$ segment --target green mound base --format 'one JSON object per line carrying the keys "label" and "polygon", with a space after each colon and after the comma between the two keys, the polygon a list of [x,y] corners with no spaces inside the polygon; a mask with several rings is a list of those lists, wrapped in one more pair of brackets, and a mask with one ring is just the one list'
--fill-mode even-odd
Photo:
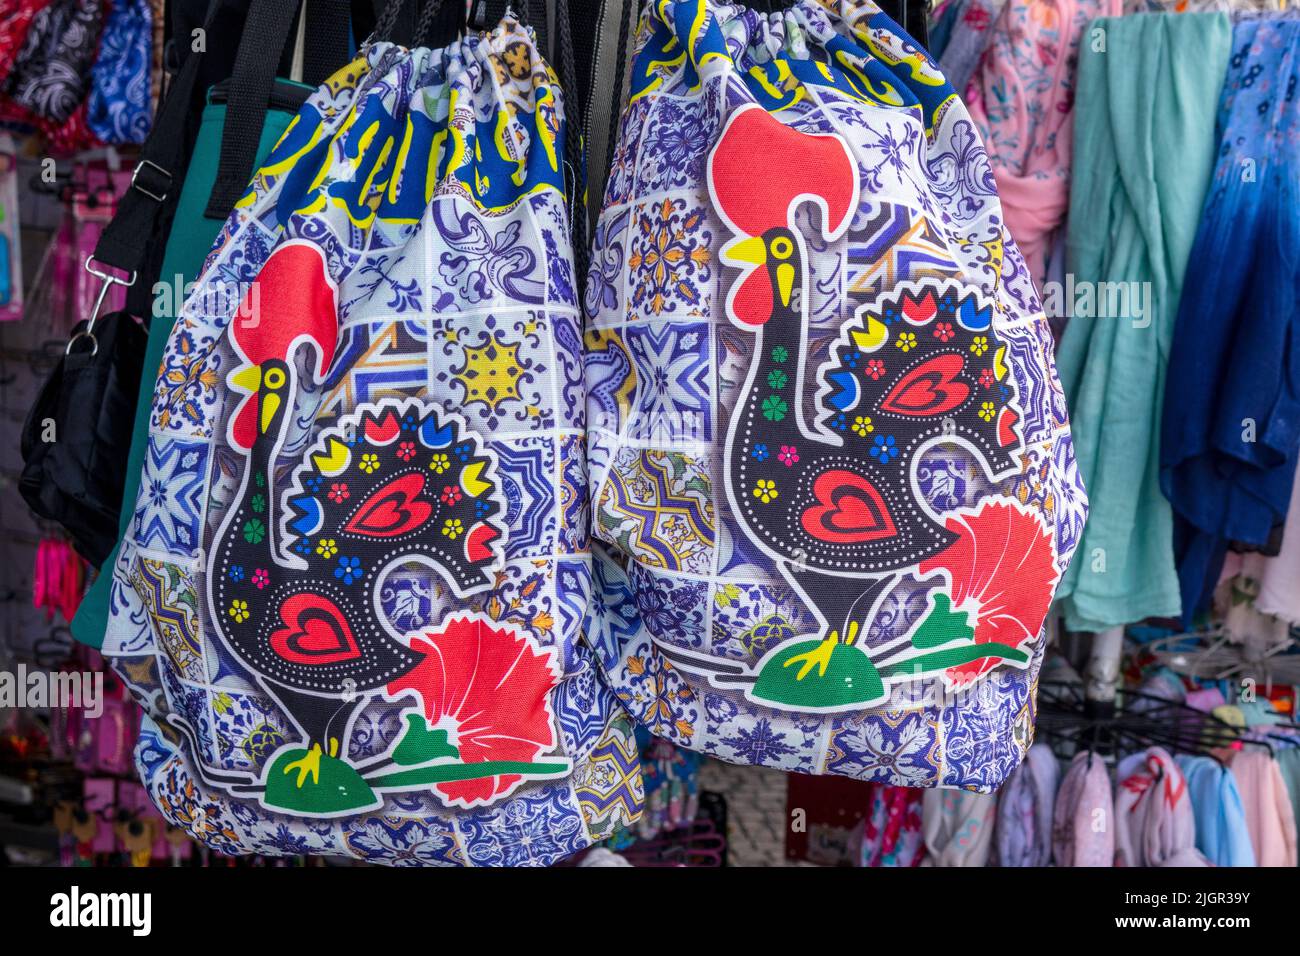
{"label": "green mound base", "polygon": [[865,652],[856,646],[837,644],[833,647],[824,674],[815,666],[800,680],[797,676],[803,664],[786,665],[793,657],[816,650],[822,642],[818,637],[794,642],[779,649],[763,664],[750,694],[756,700],[774,703],[788,709],[809,710],[842,709],[857,704],[865,705],[884,697],[884,685],[879,672]]}
{"label": "green mound base", "polygon": [[281,751],[273,760],[267,772],[266,787],[262,800],[267,807],[311,815],[333,815],[375,807],[379,802],[374,791],[351,766],[338,759],[324,754],[320,754],[318,779],[314,781],[308,776],[300,787],[297,783],[299,771],[288,765],[304,758],[308,752],[305,748],[293,748]]}

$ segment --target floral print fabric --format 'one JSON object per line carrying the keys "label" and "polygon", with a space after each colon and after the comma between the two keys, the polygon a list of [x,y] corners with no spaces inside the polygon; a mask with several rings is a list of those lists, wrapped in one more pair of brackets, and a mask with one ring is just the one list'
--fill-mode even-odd
{"label": "floral print fabric", "polygon": [[965,91],[965,100],[989,154],[1007,224],[1040,288],[1046,277],[1048,254],[1068,209],[1072,140],[1074,84],[1079,44],[1088,23],[1098,17],[1120,14],[1120,0],[1010,0],[993,25],[990,43]]}

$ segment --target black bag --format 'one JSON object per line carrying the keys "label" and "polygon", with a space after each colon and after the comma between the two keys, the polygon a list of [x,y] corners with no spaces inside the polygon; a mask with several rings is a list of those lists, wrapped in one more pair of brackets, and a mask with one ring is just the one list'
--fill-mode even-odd
{"label": "black bag", "polygon": [[118,535],[118,515],[125,476],[123,460],[129,446],[146,340],[145,329],[126,312],[116,312],[90,323],[82,322],[42,388],[24,424],[20,448],[25,465],[19,480],[19,492],[35,513],[66,528],[77,552],[96,565],[101,564],[115,546]]}
{"label": "black bag", "polygon": [[[20,492],[35,513],[66,528],[78,553],[99,568],[116,546],[148,334],[131,316],[147,316],[188,162],[195,123],[214,65],[205,55],[191,54],[180,65],[132,176],[131,186],[99,238],[87,268],[104,283],[89,322],[81,323],[27,417],[21,441],[24,466],[19,480]],[[265,116],[275,90],[275,55],[292,47],[293,27],[300,3],[272,0],[208,0],[203,24],[213,38],[243,31],[225,93],[229,97],[218,174],[205,215],[222,220],[248,183]],[[305,71],[318,79],[347,60],[348,0],[313,0],[307,13],[335,26],[325,36],[320,28],[307,53]],[[96,319],[111,283],[127,285],[126,311]],[[130,276],[124,280],[93,265],[97,263]]]}

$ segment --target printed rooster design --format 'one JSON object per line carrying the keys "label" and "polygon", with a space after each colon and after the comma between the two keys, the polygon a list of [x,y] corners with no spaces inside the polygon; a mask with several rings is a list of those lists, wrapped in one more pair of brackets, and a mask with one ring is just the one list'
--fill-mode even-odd
{"label": "printed rooster design", "polygon": [[[663,646],[663,654],[683,669],[705,673],[717,686],[741,686],[757,701],[788,709],[833,711],[859,708],[884,700],[888,682],[996,661],[1027,662],[1025,652],[998,639],[979,639],[974,599],[963,610],[953,608],[953,571],[940,555],[956,556],[965,546],[962,523],[937,515],[921,493],[914,473],[922,452],[939,442],[963,446],[976,456],[992,479],[1017,471],[1022,444],[1005,349],[992,328],[993,307],[972,287],[952,279],[903,283],[857,313],[845,326],[817,380],[815,421],[804,421],[808,348],[806,244],[795,218],[804,203],[816,205],[826,241],[843,237],[859,204],[857,167],[839,136],[807,134],[783,125],[757,105],[734,113],[710,157],[707,179],[715,208],[735,237],[722,248],[722,261],[741,270],[725,301],[729,320],[754,336],[752,359],[727,432],[723,480],[731,512],[751,540],[769,556],[822,622],[822,634],[794,640],[769,651],[753,668]],[[933,595],[930,613],[908,640],[881,648],[862,644],[877,606],[909,568],[918,577],[946,571],[951,586]],[[1039,562],[1050,542],[1035,519],[1016,509],[1010,525]],[[752,164],[755,154],[765,157],[761,172]]]}
{"label": "printed rooster design", "polygon": [[[379,789],[417,789],[510,773],[512,780],[568,773],[569,761],[535,762],[542,751],[553,748],[548,693],[556,678],[553,655],[530,645],[528,639],[462,615],[446,622],[442,632],[407,635],[387,630],[377,595],[392,568],[422,563],[440,574],[458,597],[488,587],[500,562],[503,531],[494,460],[460,418],[419,401],[390,399],[362,406],[322,433],[286,481],[276,463],[294,412],[301,367],[318,384],[324,380],[337,346],[337,293],[318,247],[296,240],[277,248],[257,278],[257,306],[237,313],[229,331],[238,364],[227,379],[243,395],[228,422],[228,442],[247,459],[238,488],[209,550],[208,587],[210,615],[221,640],[295,724],[303,741],[285,746],[267,760],[261,782],[226,773],[214,780],[237,792],[256,792],[266,805],[307,815],[336,815],[380,806]],[[474,733],[443,705],[462,653],[483,673],[528,674],[529,728],[515,731],[520,741],[503,760],[492,760],[492,746],[474,751],[486,760],[464,763]],[[392,700],[413,691],[424,705],[406,714],[408,731],[389,754],[358,767],[347,760],[352,721],[362,705],[381,689]],[[493,726],[493,710],[521,703],[482,701],[475,693],[479,729]],[[468,696],[475,676],[466,672],[458,690]],[[463,800],[464,786],[443,793]]]}

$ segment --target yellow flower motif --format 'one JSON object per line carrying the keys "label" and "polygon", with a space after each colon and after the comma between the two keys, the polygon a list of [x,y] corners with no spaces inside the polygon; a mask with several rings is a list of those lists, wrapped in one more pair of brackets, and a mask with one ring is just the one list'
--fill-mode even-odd
{"label": "yellow flower motif", "polygon": [[860,436],[864,436],[874,430],[874,425],[872,419],[868,416],[857,416],[854,420],[852,427],[853,431]]}
{"label": "yellow flower motif", "polygon": [[754,496],[764,503],[769,503],[773,500],[778,497],[778,491],[774,482],[766,479],[759,479],[756,484],[752,492]]}
{"label": "yellow flower motif", "polygon": [[428,467],[438,474],[442,474],[450,468],[450,460],[446,454],[439,453],[434,455]]}
{"label": "yellow flower motif", "polygon": [[452,518],[445,521],[442,528],[442,534],[454,540],[460,536],[464,530],[463,524],[461,520]]}
{"label": "yellow flower motif", "polygon": [[317,554],[324,558],[328,559],[334,557],[337,553],[337,549],[336,540],[331,538],[320,538],[315,550]]}
{"label": "yellow flower motif", "polygon": [[984,401],[981,406],[978,414],[985,422],[992,422],[996,412],[996,407],[992,401]]}
{"label": "yellow flower motif", "polygon": [[237,599],[232,601],[228,611],[231,618],[237,623],[242,623],[248,619],[250,615],[248,603],[243,600]]}
{"label": "yellow flower motif", "polygon": [[719,607],[724,608],[732,606],[740,597],[740,590],[738,585],[734,584],[721,585],[715,592],[714,597],[715,602]]}
{"label": "yellow flower motif", "polygon": [[378,469],[380,464],[378,456],[372,453],[367,453],[362,456],[359,466],[362,470],[368,474],[372,473]]}
{"label": "yellow flower motif", "polygon": [[905,352],[912,350],[916,346],[917,342],[915,333],[908,331],[900,333],[896,342],[896,347]]}
{"label": "yellow flower motif", "polygon": [[973,338],[969,347],[971,352],[977,356],[982,356],[988,349],[988,337],[980,335]]}

